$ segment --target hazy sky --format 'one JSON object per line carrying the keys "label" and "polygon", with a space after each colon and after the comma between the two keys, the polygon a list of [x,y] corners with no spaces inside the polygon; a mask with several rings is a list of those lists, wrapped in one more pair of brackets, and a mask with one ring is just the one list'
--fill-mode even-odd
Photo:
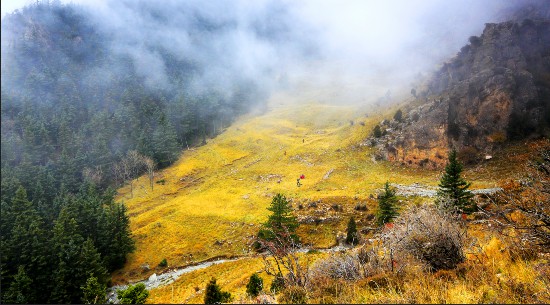
{"label": "hazy sky", "polygon": [[[379,95],[391,88],[410,88],[410,84],[420,72],[426,74],[434,70],[437,66],[457,53],[471,35],[480,35],[485,23],[495,21],[495,15],[502,7],[511,5],[509,0],[294,0],[236,0],[215,2],[187,0],[178,1],[168,0],[155,1],[151,4],[162,6],[169,11],[171,6],[183,4],[201,6],[201,10],[225,19],[228,10],[220,6],[231,6],[231,11],[238,20],[252,20],[259,11],[275,2],[291,11],[297,28],[290,30],[299,33],[294,38],[314,41],[319,55],[317,59],[307,62],[302,59],[293,61],[291,54],[279,60],[281,48],[273,50],[273,46],[257,40],[246,31],[237,31],[225,40],[211,42],[220,44],[220,48],[234,48],[229,61],[217,66],[230,65],[235,61],[240,64],[233,67],[260,75],[261,70],[284,67],[282,71],[291,82],[306,81],[316,86],[330,85],[335,86],[344,85],[350,91],[369,91],[374,95]],[[133,19],[133,13],[115,0],[74,0],[65,2],[72,2],[92,7],[104,21],[106,27],[113,27],[113,32],[126,29],[119,39],[128,40],[120,44],[121,52],[129,52],[126,47],[136,44],[142,35],[145,42],[154,38],[162,44],[165,40],[174,45],[172,37],[185,38],[177,28],[171,35],[166,29],[159,29],[143,34],[143,28],[151,29],[146,20]],[[142,63],[144,73],[151,76],[151,82],[164,82],[162,73],[150,73],[165,69],[152,53],[139,52],[132,55]],[[2,5],[2,15],[35,1],[29,0],[3,0]],[[305,35],[301,28],[305,23],[313,29],[314,35]],[[182,51],[190,47],[182,41]],[[127,39],[135,36],[135,41]]]}

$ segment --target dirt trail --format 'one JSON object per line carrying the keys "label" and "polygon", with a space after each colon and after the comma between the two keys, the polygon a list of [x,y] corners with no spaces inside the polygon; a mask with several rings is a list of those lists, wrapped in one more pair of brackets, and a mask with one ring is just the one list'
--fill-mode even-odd
{"label": "dirt trail", "polygon": [[[410,185],[390,184],[397,189],[396,195],[405,196],[412,196],[431,197],[435,197],[437,194],[437,187],[433,187],[424,185],[418,183],[414,183]],[[471,190],[473,194],[493,194],[504,189],[500,188],[486,188],[484,189],[479,189]]]}

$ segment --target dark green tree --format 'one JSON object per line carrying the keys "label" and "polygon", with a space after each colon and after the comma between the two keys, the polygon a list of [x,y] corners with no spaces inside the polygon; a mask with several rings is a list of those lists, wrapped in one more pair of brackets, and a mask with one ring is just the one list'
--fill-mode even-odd
{"label": "dark green tree", "polygon": [[204,304],[226,303],[231,301],[231,295],[229,292],[225,292],[221,290],[220,286],[216,283],[216,279],[212,278],[207,285],[206,288],[204,299]]}
{"label": "dark green tree", "polygon": [[380,138],[382,136],[381,127],[378,125],[376,125],[373,130],[373,136],[377,138]]}
{"label": "dark green tree", "polygon": [[106,284],[98,282],[98,279],[94,275],[90,273],[88,278],[86,281],[85,285],[81,286],[83,296],[82,297],[82,302],[85,304],[106,304]]}
{"label": "dark green tree", "polygon": [[84,239],[80,233],[76,220],[65,206],[61,212],[59,217],[54,227],[53,245],[55,253],[57,253],[57,267],[53,275],[56,284],[52,292],[52,301],[59,303],[78,303],[82,300],[84,291],[82,290],[91,274],[100,285],[105,285],[108,279],[108,275],[102,259],[97,251],[91,238]]}
{"label": "dark green tree", "polygon": [[126,255],[135,249],[135,244],[131,237],[131,233],[129,225],[129,218],[126,212],[126,208],[124,204],[115,203],[111,203],[106,210],[106,221],[103,233],[103,251],[106,265],[109,271],[115,270],[123,266],[126,261]]}
{"label": "dark green tree", "polygon": [[389,182],[386,182],[384,186],[384,190],[378,197],[378,210],[376,214],[377,224],[379,225],[383,225],[386,223],[391,222],[394,218],[398,216],[397,206],[398,202],[394,189],[390,187]]}
{"label": "dark green tree", "polygon": [[[48,257],[47,238],[43,221],[34,208],[31,202],[27,199],[27,195],[25,189],[21,187],[16,191],[15,196],[12,202],[12,215],[15,219],[11,233],[6,240],[7,248],[2,248],[2,261],[6,263],[6,267],[8,274],[14,274],[19,273],[18,266],[25,266],[26,274],[31,278],[37,281],[47,281],[48,265]],[[26,297],[27,302],[37,302],[38,294],[42,292],[40,288],[32,291]]]}
{"label": "dark green tree", "polygon": [[393,117],[395,121],[401,122],[403,119],[403,113],[401,109],[397,110]]}
{"label": "dark green tree", "polygon": [[[91,238],[87,238],[82,245],[81,250],[79,261],[81,270],[88,273],[95,277],[100,284],[106,284],[108,279],[108,274],[102,259],[100,255],[97,251]],[[84,280],[88,279],[84,275],[80,279]]]}
{"label": "dark green tree", "polygon": [[82,295],[81,287],[86,281],[81,279],[87,275],[87,270],[82,270],[81,261],[81,250],[84,239],[80,234],[76,220],[72,216],[67,208],[63,208],[55,224],[53,231],[54,235],[52,241],[53,252],[57,254],[57,262],[53,277],[56,284],[51,293],[51,302],[56,303],[80,303]]}
{"label": "dark green tree", "polygon": [[160,167],[164,167],[170,164],[177,159],[180,148],[177,141],[177,135],[175,130],[172,124],[162,116],[160,120],[159,125],[156,129],[153,134],[153,141],[154,159],[156,160]]}
{"label": "dark green tree", "polygon": [[2,302],[5,304],[25,304],[33,302],[35,292],[33,288],[33,282],[31,278],[26,274],[24,266],[19,266],[18,271],[13,280],[7,292],[3,294],[3,298]]}
{"label": "dark green tree", "polygon": [[437,191],[438,197],[437,204],[446,208],[450,208],[455,210],[455,212],[468,214],[474,212],[477,207],[472,199],[473,195],[468,189],[471,184],[464,179],[461,175],[463,168],[462,164],[457,159],[457,155],[456,150],[453,149],[449,154],[448,159],[448,163],[445,168],[443,175],[440,180],[438,192]]}
{"label": "dark green tree", "polygon": [[256,273],[254,273],[250,278],[248,284],[247,282],[246,290],[247,294],[251,296],[251,297],[255,297],[259,295],[259,294],[263,289],[263,279]]}
{"label": "dark green tree", "polygon": [[166,258],[163,258],[159,264],[157,265],[162,268],[169,266],[168,265]]}
{"label": "dark green tree", "polygon": [[268,219],[264,224],[258,235],[259,238],[268,241],[278,238],[284,238],[288,235],[294,243],[299,241],[298,237],[295,232],[299,224],[292,212],[293,212],[292,208],[286,197],[279,193],[274,196],[270,205],[267,209],[273,213],[268,218]]}
{"label": "dark green tree", "polygon": [[149,295],[149,291],[148,291],[143,283],[139,283],[137,284],[128,286],[126,289],[118,291],[118,298],[121,304],[144,304]]}
{"label": "dark green tree", "polygon": [[350,245],[355,245],[359,242],[358,237],[356,223],[354,219],[354,217],[351,217],[348,223],[347,228],[346,243]]}

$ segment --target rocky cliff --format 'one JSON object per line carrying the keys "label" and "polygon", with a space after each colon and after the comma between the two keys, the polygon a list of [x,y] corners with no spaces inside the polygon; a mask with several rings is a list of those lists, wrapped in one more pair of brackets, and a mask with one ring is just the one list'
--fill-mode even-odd
{"label": "rocky cliff", "polygon": [[370,144],[378,147],[381,158],[414,166],[441,167],[446,161],[447,151],[451,148],[456,149],[466,162],[479,160],[507,141],[550,135],[550,19],[538,10],[538,18],[487,24],[481,36],[471,36],[468,45],[464,46],[454,58],[444,64],[426,84],[414,92],[416,100],[403,108],[404,115],[402,119],[381,122],[381,128],[384,133],[381,137],[369,139]]}

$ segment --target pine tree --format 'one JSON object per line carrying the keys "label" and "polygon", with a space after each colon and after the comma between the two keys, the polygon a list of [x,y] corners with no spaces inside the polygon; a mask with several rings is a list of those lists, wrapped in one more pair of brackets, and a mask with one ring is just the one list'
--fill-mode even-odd
{"label": "pine tree", "polygon": [[225,303],[229,302],[231,299],[231,293],[222,291],[218,284],[216,283],[216,279],[212,278],[208,284],[207,283],[204,299],[204,304],[208,304]]}
{"label": "pine tree", "polygon": [[256,273],[254,273],[250,278],[248,283],[246,287],[246,293],[252,297],[255,297],[259,295],[263,288],[263,279]]}
{"label": "pine tree", "polygon": [[267,209],[272,212],[263,226],[264,228],[259,232],[258,237],[265,240],[272,240],[277,237],[282,238],[290,233],[290,237],[294,242],[298,242],[298,238],[295,232],[299,224],[298,223],[295,216],[292,213],[292,208],[286,197],[281,194],[278,194],[274,196],[270,206]]}
{"label": "pine tree", "polygon": [[131,285],[124,290],[119,290],[118,293],[120,304],[144,304],[149,295],[149,291],[148,291],[143,283],[139,283],[135,285]]}
{"label": "pine tree", "polygon": [[377,221],[378,225],[382,225],[386,223],[391,222],[398,214],[397,209],[397,205],[398,201],[395,195],[395,190],[390,187],[387,181],[384,186],[384,192],[378,196],[378,202]]}
{"label": "pine tree", "polygon": [[81,279],[87,275],[87,271],[81,269],[81,250],[84,239],[79,233],[78,226],[76,221],[69,212],[67,208],[63,208],[54,226],[54,235],[52,240],[54,253],[57,253],[57,264],[53,276],[54,280],[56,284],[51,293],[51,301],[54,303],[79,303],[81,300],[82,292],[80,287],[85,283]]}
{"label": "pine tree", "polygon": [[346,243],[350,245],[355,245],[359,242],[357,232],[356,223],[354,219],[354,217],[351,217],[348,223],[347,228]]}
{"label": "pine tree", "polygon": [[381,137],[382,135],[381,127],[378,125],[376,125],[373,130],[373,136],[377,138]]}
{"label": "pine tree", "polygon": [[397,110],[393,117],[395,121],[401,122],[403,118],[403,113],[401,109]]}
{"label": "pine tree", "polygon": [[171,123],[166,119],[163,116],[153,134],[153,142],[154,158],[160,166],[158,167],[163,167],[168,165],[177,159],[180,149],[177,140],[177,135],[175,129]]}
{"label": "pine tree", "polygon": [[102,236],[102,249],[105,255],[104,260],[109,271],[115,270],[123,266],[126,261],[126,255],[135,249],[135,244],[131,237],[131,233],[129,225],[129,218],[126,212],[126,206],[123,204],[115,203],[111,203],[106,212],[106,221]]}
{"label": "pine tree", "polygon": [[[108,279],[108,274],[100,255],[97,251],[90,237],[82,245],[79,261],[80,269],[83,273],[83,276],[86,272],[96,278],[100,284],[106,284]],[[86,277],[82,276],[83,281]]]}
{"label": "pine tree", "polygon": [[[27,198],[26,192],[24,188],[20,187],[17,191],[12,203],[12,214],[15,219],[11,233],[5,244],[8,246],[2,250],[2,261],[6,262],[7,274],[16,274],[18,266],[25,266],[25,270],[27,275],[34,280],[39,281],[47,281],[48,273],[48,258],[47,239],[43,221],[34,208],[32,204]],[[33,294],[26,297],[27,302],[37,302],[34,296],[39,296],[44,286],[40,286],[37,291],[32,290]]]}
{"label": "pine tree", "polygon": [[33,282],[31,278],[26,274],[24,266],[19,266],[17,274],[14,277],[14,279],[10,286],[8,290],[3,296],[2,302],[5,304],[22,304],[33,303],[34,297],[35,292],[32,286]]}
{"label": "pine tree", "polygon": [[106,303],[106,285],[97,281],[99,280],[90,273],[88,278],[84,286],[81,286],[83,296],[82,297],[82,302],[85,304],[102,304]]}
{"label": "pine tree", "polygon": [[456,212],[468,214],[476,210],[476,206],[472,199],[473,195],[468,189],[471,184],[461,177],[462,170],[463,168],[461,163],[457,160],[456,151],[453,149],[449,154],[448,159],[448,163],[445,168],[445,171],[438,185],[439,187],[437,194],[438,194],[438,204],[450,208],[455,209]]}

